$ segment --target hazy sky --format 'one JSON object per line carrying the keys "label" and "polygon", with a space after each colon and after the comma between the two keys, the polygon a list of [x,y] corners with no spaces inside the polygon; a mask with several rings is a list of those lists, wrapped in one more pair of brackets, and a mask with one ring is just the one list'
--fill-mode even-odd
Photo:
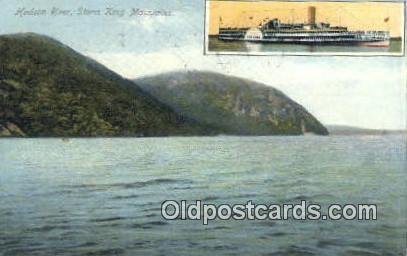
{"label": "hazy sky", "polygon": [[[406,102],[405,59],[400,57],[324,57],[266,56],[260,57],[203,55],[204,21],[204,2],[200,0],[172,0],[160,1],[156,0],[102,1],[47,1],[14,1],[0,0],[0,34],[23,32],[35,32],[53,37],[78,51],[95,59],[127,78],[135,78],[146,75],[175,70],[209,70],[256,80],[278,88],[305,107],[325,124],[341,124],[372,128],[385,128],[398,129],[406,127]],[[171,11],[171,16],[150,17],[135,16],[129,17],[132,8],[142,10]],[[15,14],[19,8],[32,9],[47,9],[47,16],[20,16]],[[90,10],[101,10],[103,15],[83,16],[75,15],[80,7]],[[75,10],[72,16],[50,15],[50,10],[54,8]],[[124,17],[104,15],[106,8],[125,9]]]}

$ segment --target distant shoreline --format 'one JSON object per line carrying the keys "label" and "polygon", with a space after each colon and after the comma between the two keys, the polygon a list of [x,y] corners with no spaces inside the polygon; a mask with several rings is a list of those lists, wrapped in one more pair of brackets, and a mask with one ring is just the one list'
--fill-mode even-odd
{"label": "distant shoreline", "polygon": [[328,135],[307,134],[303,135],[229,135],[225,134],[213,135],[180,135],[158,136],[89,136],[57,137],[46,137],[24,136],[0,136],[0,141],[4,139],[59,139],[65,142],[65,140],[78,139],[137,139],[174,138],[205,138],[228,137],[242,137],[246,138],[263,137],[324,137],[347,136],[376,136],[399,135],[407,135],[407,130],[365,130],[361,129],[361,131],[334,131],[330,130]]}
{"label": "distant shoreline", "polygon": [[407,134],[407,130],[397,130],[377,129],[368,129],[356,127],[349,126],[335,125],[326,125],[330,135],[388,135]]}

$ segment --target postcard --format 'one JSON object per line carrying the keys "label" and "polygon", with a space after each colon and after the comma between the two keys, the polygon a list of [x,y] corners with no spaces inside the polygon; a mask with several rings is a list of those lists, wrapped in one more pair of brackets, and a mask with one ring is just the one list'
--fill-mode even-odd
{"label": "postcard", "polygon": [[385,2],[277,2],[266,1],[94,0],[26,0],[0,1],[0,255],[66,256],[209,255],[406,255],[407,98],[403,3]]}
{"label": "postcard", "polygon": [[388,2],[304,1],[242,1],[208,0],[206,7],[206,54],[231,54],[274,55],[278,54],[291,55],[378,55],[399,56],[404,54],[404,18],[405,2]]}

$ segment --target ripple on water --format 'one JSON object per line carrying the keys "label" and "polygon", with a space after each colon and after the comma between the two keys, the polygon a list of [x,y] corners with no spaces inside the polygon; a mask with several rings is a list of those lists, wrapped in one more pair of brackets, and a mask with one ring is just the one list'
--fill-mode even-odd
{"label": "ripple on water", "polygon": [[392,255],[396,255],[398,254],[389,253],[383,254],[379,252],[375,252],[370,250],[364,249],[347,249],[346,251],[345,249],[344,255],[361,256],[373,256]]}
{"label": "ripple on water", "polygon": [[110,222],[114,221],[123,220],[127,218],[121,217],[117,216],[119,217],[114,217],[102,218],[90,219],[90,222],[94,222],[98,223],[103,222]]}
{"label": "ripple on water", "polygon": [[129,228],[140,229],[151,229],[155,227],[156,226],[163,226],[168,225],[168,222],[162,221],[149,221],[151,222],[136,223],[129,225]]}
{"label": "ripple on water", "polygon": [[131,195],[120,195],[111,197],[111,199],[115,200],[119,200],[134,199],[139,197],[141,196],[133,194]]}
{"label": "ripple on water", "polygon": [[90,256],[107,256],[118,255],[122,255],[126,253],[126,250],[121,248],[111,248],[107,249],[98,249],[91,251],[87,252],[81,255]]}
{"label": "ripple on water", "polygon": [[292,245],[285,248],[283,248],[276,252],[269,255],[279,255],[284,256],[288,255],[293,256],[306,256],[319,255],[316,251],[309,247],[308,247]]}
{"label": "ripple on water", "polygon": [[157,179],[154,179],[145,181],[127,182],[129,183],[124,182],[120,183],[114,183],[92,184],[85,184],[66,186],[72,189],[82,189],[92,191],[106,190],[107,189],[114,188],[129,189],[140,188],[157,185],[164,184],[189,183],[193,183],[193,181],[192,180],[182,179],[168,179],[161,178]]}

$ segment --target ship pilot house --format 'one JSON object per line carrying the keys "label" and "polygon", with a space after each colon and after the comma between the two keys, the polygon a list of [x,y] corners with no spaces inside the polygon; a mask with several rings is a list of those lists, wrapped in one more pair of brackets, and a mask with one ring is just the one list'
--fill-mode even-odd
{"label": "ship pilot house", "polygon": [[[312,6],[308,8],[308,23],[291,23],[293,24],[281,23],[280,19],[275,18],[266,22],[266,23],[260,25],[261,30],[301,30],[322,29],[326,29],[330,28],[330,24],[328,23],[321,22],[317,23],[316,20],[316,8]],[[336,27],[334,28],[338,28],[340,27]]]}

